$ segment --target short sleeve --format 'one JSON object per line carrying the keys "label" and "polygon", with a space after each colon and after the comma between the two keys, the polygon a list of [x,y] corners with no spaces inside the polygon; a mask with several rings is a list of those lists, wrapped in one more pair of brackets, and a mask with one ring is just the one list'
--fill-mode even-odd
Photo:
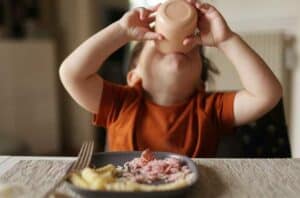
{"label": "short sleeve", "polygon": [[93,122],[92,120],[93,125],[107,128],[107,127],[118,119],[119,115],[127,100],[129,100],[135,98],[136,92],[133,88],[126,86],[118,85],[104,80],[103,83],[103,89],[101,98],[99,102],[99,108],[98,113],[93,115]]}
{"label": "short sleeve", "polygon": [[210,98],[209,99],[211,115],[214,117],[215,122],[217,125],[218,131],[220,135],[224,135],[232,133],[235,125],[234,126],[235,121],[234,114],[234,101],[236,93],[237,92],[219,92],[211,94],[208,98]]}

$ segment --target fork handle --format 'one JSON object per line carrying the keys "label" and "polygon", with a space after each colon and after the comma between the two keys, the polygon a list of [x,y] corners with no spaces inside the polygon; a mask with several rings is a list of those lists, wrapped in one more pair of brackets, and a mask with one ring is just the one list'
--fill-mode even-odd
{"label": "fork handle", "polygon": [[68,178],[70,171],[71,168],[74,162],[72,162],[67,169],[63,177],[57,182],[56,182],[54,186],[47,191],[43,197],[44,198],[49,198],[61,184]]}
{"label": "fork handle", "polygon": [[51,194],[52,195],[55,191],[65,180],[66,178],[67,180],[67,175],[64,176],[64,177],[57,182],[55,184],[52,188],[47,191],[44,197],[45,198],[49,198]]}

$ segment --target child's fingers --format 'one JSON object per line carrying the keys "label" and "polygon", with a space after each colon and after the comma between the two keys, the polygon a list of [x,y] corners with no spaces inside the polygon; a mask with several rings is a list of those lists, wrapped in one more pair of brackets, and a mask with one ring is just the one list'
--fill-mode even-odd
{"label": "child's fingers", "polygon": [[185,38],[183,42],[183,45],[198,45],[202,44],[201,37],[199,36],[192,36]]}
{"label": "child's fingers", "polygon": [[142,7],[140,8],[138,8],[137,11],[139,12],[139,16],[140,20],[144,21],[145,20],[147,19],[151,12],[148,10]]}
{"label": "child's fingers", "polygon": [[155,18],[156,20],[156,15],[152,14],[151,14],[148,16],[147,17],[144,21],[145,21],[149,23],[154,22]]}
{"label": "child's fingers", "polygon": [[223,17],[219,11],[213,6],[209,4],[205,3],[200,6],[200,10],[202,14],[203,17],[209,20],[212,20],[216,18],[223,18]]}
{"label": "child's fingers", "polygon": [[203,3],[205,4],[201,4],[199,8],[202,13],[206,15],[215,11],[217,11],[217,9],[213,6],[207,3]]}
{"label": "child's fingers", "polygon": [[198,0],[184,0],[199,10],[200,5],[201,7],[202,2]]}
{"label": "child's fingers", "polygon": [[138,35],[137,33],[137,39],[140,40],[162,40],[164,39],[163,35],[160,34],[153,31],[149,28],[141,27],[142,28],[138,28],[137,31]]}
{"label": "child's fingers", "polygon": [[144,40],[163,40],[163,36],[161,34],[154,32],[149,31],[145,33],[144,36]]}
{"label": "child's fingers", "polygon": [[201,5],[200,8],[201,11],[206,12],[211,8],[211,5],[210,5],[206,3],[205,3]]}
{"label": "child's fingers", "polygon": [[149,22],[153,22],[156,17],[155,13],[154,13],[160,5],[159,3],[157,6],[156,4],[156,6],[149,9],[144,8],[140,7],[142,8],[138,8],[139,16],[140,16],[140,20]]}
{"label": "child's fingers", "polygon": [[157,11],[161,4],[161,3],[158,4],[152,7],[151,7],[147,9],[153,12]]}
{"label": "child's fingers", "polygon": [[202,4],[200,2],[197,2],[196,1],[195,6],[199,11],[200,9]]}
{"label": "child's fingers", "polygon": [[187,0],[185,1],[193,5],[196,3],[196,0]]}
{"label": "child's fingers", "polygon": [[202,15],[203,15],[201,11],[201,5],[202,5],[201,1],[193,0],[184,0],[193,6],[194,7],[195,7],[198,13],[199,17]]}
{"label": "child's fingers", "polygon": [[153,22],[156,18],[156,13],[155,13],[161,4],[161,3],[158,4],[152,7],[148,8],[148,13],[146,14],[148,14],[145,20],[145,21],[149,23]]}
{"label": "child's fingers", "polygon": [[137,8],[137,10],[139,14],[139,18],[140,20],[144,20],[145,16],[145,9],[143,8]]}

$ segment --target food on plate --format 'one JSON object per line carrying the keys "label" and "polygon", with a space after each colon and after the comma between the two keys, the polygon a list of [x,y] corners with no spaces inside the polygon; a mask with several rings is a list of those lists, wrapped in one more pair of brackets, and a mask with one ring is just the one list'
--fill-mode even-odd
{"label": "food on plate", "polygon": [[18,198],[24,197],[24,194],[29,193],[27,192],[28,190],[25,186],[21,186],[21,185],[5,183],[0,183],[0,198],[11,198],[9,197]]}
{"label": "food on plate", "polygon": [[160,191],[178,189],[189,185],[195,175],[186,164],[183,164],[180,160],[173,157],[162,159],[156,159],[153,153],[149,150],[145,150],[140,157],[127,162],[122,166],[115,166],[111,164],[95,169],[91,168],[86,168],[78,173],[72,173],[69,178],[69,179],[74,185],[85,189],[109,191]]}

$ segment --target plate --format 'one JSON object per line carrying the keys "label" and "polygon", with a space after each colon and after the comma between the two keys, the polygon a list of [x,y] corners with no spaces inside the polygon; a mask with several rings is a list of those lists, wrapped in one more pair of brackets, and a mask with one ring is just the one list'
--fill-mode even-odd
{"label": "plate", "polygon": [[[166,158],[171,157],[175,158],[186,164],[195,176],[189,185],[183,188],[165,191],[143,192],[115,192],[111,191],[91,190],[80,188],[74,185],[67,181],[67,185],[75,192],[79,194],[84,197],[93,198],[99,197],[112,198],[131,198],[135,197],[144,198],[182,198],[194,185],[197,181],[199,176],[197,167],[193,161],[189,158],[184,156],[172,153],[164,152],[153,152],[157,160],[158,159],[162,159]],[[125,162],[133,160],[135,158],[140,157],[142,152],[109,152],[97,153],[93,155],[91,164],[96,167],[104,166],[108,164],[112,164],[118,166],[122,166]]]}

